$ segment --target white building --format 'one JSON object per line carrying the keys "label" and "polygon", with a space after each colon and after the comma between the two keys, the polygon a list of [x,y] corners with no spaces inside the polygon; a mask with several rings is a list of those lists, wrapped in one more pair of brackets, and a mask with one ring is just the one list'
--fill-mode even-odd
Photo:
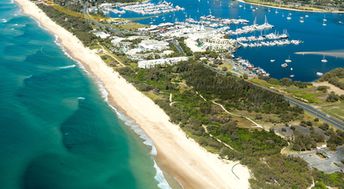
{"label": "white building", "polygon": [[143,40],[138,46],[144,51],[161,51],[166,49],[170,47],[169,46],[168,42],[163,41],[151,40]]}
{"label": "white building", "polygon": [[101,38],[101,39],[105,39],[111,36],[110,35],[110,34],[107,33],[102,31],[97,31],[93,33],[95,34],[94,35]]}
{"label": "white building", "polygon": [[188,57],[175,57],[171,58],[167,58],[151,60],[143,60],[138,62],[138,67],[146,69],[147,68],[151,68],[157,65],[162,65],[167,64],[171,65],[175,64],[179,62],[186,61],[188,60]]}

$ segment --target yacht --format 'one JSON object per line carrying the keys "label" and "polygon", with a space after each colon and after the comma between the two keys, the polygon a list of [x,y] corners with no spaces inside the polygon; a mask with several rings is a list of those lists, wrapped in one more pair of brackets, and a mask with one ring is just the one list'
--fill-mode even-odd
{"label": "yacht", "polygon": [[293,61],[289,58],[291,57],[289,55],[288,59],[285,60],[286,63],[291,63]]}
{"label": "yacht", "polygon": [[289,76],[292,78],[294,78],[296,76],[292,74],[292,75]]}
{"label": "yacht", "polygon": [[285,68],[289,66],[288,65],[287,63],[283,63],[282,65],[281,63],[281,67]]}
{"label": "yacht", "polygon": [[271,59],[270,62],[273,63],[277,60],[274,59]]}
{"label": "yacht", "polygon": [[301,16],[300,19],[300,23],[304,23],[304,17]]}
{"label": "yacht", "polygon": [[323,63],[327,63],[328,61],[324,55],[323,58],[321,61]]}
{"label": "yacht", "polygon": [[321,72],[316,72],[316,75],[319,76],[323,76],[323,73]]}

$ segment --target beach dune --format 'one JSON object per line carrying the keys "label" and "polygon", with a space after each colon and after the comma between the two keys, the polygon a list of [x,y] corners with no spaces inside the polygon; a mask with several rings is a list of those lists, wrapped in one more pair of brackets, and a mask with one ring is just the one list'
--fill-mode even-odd
{"label": "beach dune", "polygon": [[210,153],[186,136],[184,132],[176,125],[171,123],[168,116],[150,99],[137,90],[134,86],[129,83],[110,67],[106,65],[96,53],[83,45],[76,37],[66,30],[55,23],[40,10],[35,4],[28,0],[15,0],[21,7],[24,13],[34,18],[40,25],[51,33],[57,36],[58,41],[67,53],[82,64],[89,72],[92,78],[101,81],[109,93],[109,99],[111,104],[125,113],[137,123],[153,141],[157,149],[157,160],[164,172],[178,181],[186,189],[192,188],[199,189],[226,189],[233,188],[238,189],[245,188],[249,188],[249,184],[248,180],[250,176],[248,169],[237,162],[225,161],[219,159],[217,155]]}

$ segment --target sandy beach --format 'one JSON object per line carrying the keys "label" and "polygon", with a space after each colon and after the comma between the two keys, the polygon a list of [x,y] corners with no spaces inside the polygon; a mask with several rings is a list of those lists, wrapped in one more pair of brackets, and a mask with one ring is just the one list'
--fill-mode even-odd
{"label": "sandy beach", "polygon": [[184,132],[176,125],[171,123],[168,116],[150,99],[137,90],[117,73],[112,68],[108,67],[96,53],[83,45],[77,38],[54,22],[42,11],[33,3],[28,0],[15,0],[21,7],[24,13],[34,18],[45,29],[58,37],[58,41],[69,55],[80,62],[90,73],[93,78],[101,81],[108,92],[111,104],[113,105],[135,121],[146,133],[152,140],[158,151],[157,160],[160,167],[170,176],[174,178],[186,189],[192,188],[199,189],[226,189],[233,188],[238,189],[245,188],[249,188],[249,184],[248,180],[250,176],[249,171],[246,167],[241,165],[236,162],[225,162],[216,155],[208,152],[192,140],[187,138]]}
{"label": "sandy beach", "polygon": [[337,58],[344,58],[344,50],[334,50],[332,51],[325,51],[309,52],[297,52],[294,54],[303,55],[318,55],[329,56]]}
{"label": "sandy beach", "polygon": [[260,6],[264,7],[280,9],[285,10],[301,12],[308,12],[313,13],[311,12],[320,13],[327,13],[340,14],[344,14],[344,11],[335,11],[319,10],[305,10],[294,8],[288,7],[276,6],[264,4],[257,3],[245,1],[246,0],[236,0],[239,2],[251,5]]}

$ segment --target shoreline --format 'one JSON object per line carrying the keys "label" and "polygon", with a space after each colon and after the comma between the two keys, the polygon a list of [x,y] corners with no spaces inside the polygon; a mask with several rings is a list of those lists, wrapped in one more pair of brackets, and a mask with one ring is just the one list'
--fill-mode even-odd
{"label": "shoreline", "polygon": [[338,58],[344,58],[344,50],[336,50],[332,51],[306,51],[296,52],[293,54],[302,55],[311,55],[326,56]]}
{"label": "shoreline", "polygon": [[[109,93],[109,103],[118,109],[137,123],[137,124],[147,135],[153,142],[158,152],[156,159],[160,167],[170,176],[179,182],[185,188],[215,188],[219,189],[236,188],[249,188],[249,184],[248,180],[250,176],[249,170],[237,162],[220,160],[217,155],[208,152],[196,142],[188,138],[184,132],[176,125],[171,123],[165,112],[150,99],[139,91],[105,63],[102,60],[95,52],[86,47],[72,34],[54,22],[40,9],[32,2],[28,0],[14,0],[21,8],[23,13],[32,17],[44,28],[50,33],[58,37],[58,41],[63,49],[74,59],[82,64],[92,77],[98,79]],[[236,164],[236,173],[231,172],[231,168]],[[238,180],[237,176],[241,177]]]}
{"label": "shoreline", "polygon": [[288,7],[284,7],[278,6],[268,5],[261,3],[248,2],[244,0],[235,0],[237,1],[246,4],[252,5],[265,7],[278,9],[283,10],[295,11],[299,12],[316,13],[321,13],[338,14],[344,14],[344,11],[335,11],[319,10],[306,10],[294,8]]}

